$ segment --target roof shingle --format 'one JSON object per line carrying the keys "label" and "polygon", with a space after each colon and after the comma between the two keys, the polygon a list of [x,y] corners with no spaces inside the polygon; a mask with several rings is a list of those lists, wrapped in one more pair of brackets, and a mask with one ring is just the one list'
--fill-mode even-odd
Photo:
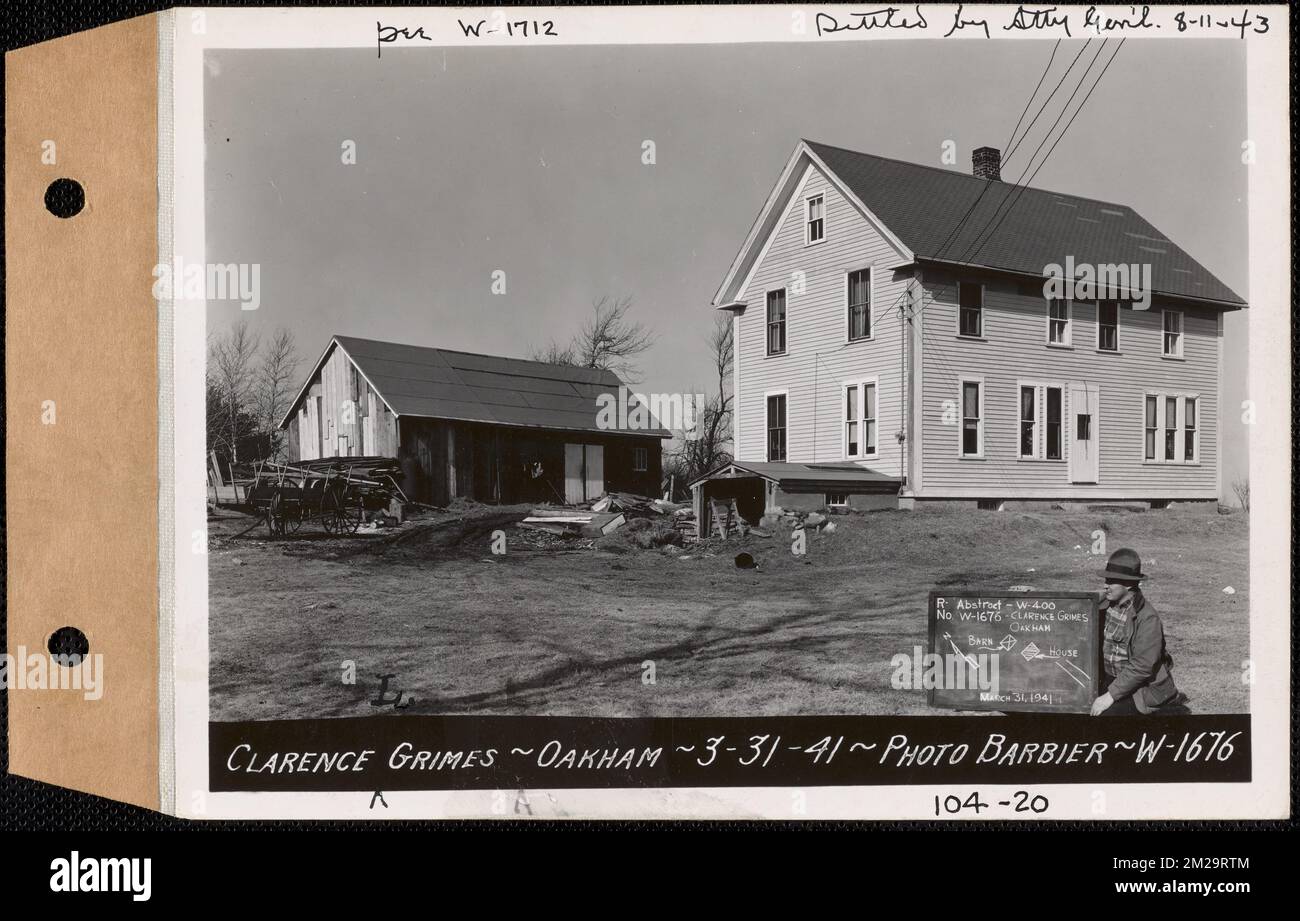
{"label": "roof shingle", "polygon": [[[1064,265],[1069,255],[1079,264],[1151,264],[1153,293],[1245,305],[1245,301],[1130,207],[1003,182],[987,180],[951,170],[881,157],[805,140],[817,157],[920,259],[972,265],[1042,276],[1048,264]],[[953,236],[953,232],[973,205],[975,209]]]}
{"label": "roof shingle", "polygon": [[[598,426],[599,398],[603,393],[618,396],[622,382],[613,371],[565,366],[527,360],[485,355],[342,336],[333,337],[397,415],[563,430],[617,433]],[[634,433],[665,438],[672,434],[659,428],[656,420],[652,430],[639,430]]]}

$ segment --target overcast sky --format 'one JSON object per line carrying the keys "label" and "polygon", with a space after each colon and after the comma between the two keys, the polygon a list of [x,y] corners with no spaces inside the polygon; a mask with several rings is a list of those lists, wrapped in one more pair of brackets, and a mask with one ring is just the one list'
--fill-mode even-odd
{"label": "overcast sky", "polygon": [[[283,326],[295,334],[306,368],[334,333],[522,357],[550,339],[567,339],[602,295],[633,297],[633,315],[656,332],[656,344],[639,362],[645,391],[703,391],[712,379],[702,338],[712,321],[711,297],[800,137],[939,167],[943,141],[954,140],[963,172],[975,146],[1004,147],[1051,53],[1053,41],[947,41],[729,45],[390,49],[379,59],[368,49],[207,51],[207,261],[261,264],[261,307],[242,314],[259,333]],[[1245,130],[1245,45],[1234,41],[1129,40],[1033,185],[1130,205],[1242,296],[1247,297],[1247,174],[1240,160]],[[1225,484],[1245,465],[1244,437],[1234,408],[1244,395],[1245,317],[1228,317]],[[1081,69],[1080,64],[1003,177],[1014,181]],[[209,330],[221,331],[241,314],[235,302],[213,302],[208,309]],[[1047,86],[1053,86],[1083,42],[1062,43]],[[507,294],[490,293],[495,270],[506,272]],[[343,141],[356,142],[356,165],[341,163]],[[642,143],[655,142],[657,163],[642,164]]]}

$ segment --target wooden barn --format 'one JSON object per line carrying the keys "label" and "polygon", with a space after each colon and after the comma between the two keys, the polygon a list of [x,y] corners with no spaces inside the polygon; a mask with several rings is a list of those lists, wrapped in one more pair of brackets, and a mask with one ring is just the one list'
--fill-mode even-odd
{"label": "wooden barn", "polygon": [[659,428],[635,430],[600,428],[600,398],[607,393],[616,399],[623,384],[614,372],[334,335],[280,423],[287,430],[290,461],[337,456],[384,456],[401,460],[405,493],[414,500],[440,506],[457,497],[502,504],[531,502],[584,503],[611,491],[656,496],[661,488],[661,441],[672,434]]}

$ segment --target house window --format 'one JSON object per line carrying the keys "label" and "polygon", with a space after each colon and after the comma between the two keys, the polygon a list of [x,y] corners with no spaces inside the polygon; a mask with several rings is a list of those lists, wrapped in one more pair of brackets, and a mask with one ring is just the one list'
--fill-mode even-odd
{"label": "house window", "polygon": [[848,336],[850,341],[871,337],[870,296],[870,269],[850,272],[848,279]]}
{"label": "house window", "polygon": [[859,430],[860,426],[859,415],[859,387],[852,385],[846,388],[846,452],[848,457],[857,457],[860,451]]}
{"label": "house window", "polygon": [[783,354],[786,349],[786,293],[784,289],[767,292],[767,355]]}
{"label": "house window", "polygon": [[876,385],[873,383],[863,384],[863,455],[872,455],[876,454]]}
{"label": "house window", "polygon": [[1106,351],[1117,352],[1119,348],[1118,341],[1119,313],[1119,301],[1098,301],[1097,342],[1096,348],[1100,351]]}
{"label": "house window", "polygon": [[768,438],[767,461],[772,462],[784,462],[786,458],[786,395],[771,395],[767,399],[767,424]]}
{"label": "house window", "polygon": [[976,337],[982,336],[983,286],[977,283],[961,282],[959,286],[959,332],[961,336]]}
{"label": "house window", "polygon": [[981,384],[975,381],[962,381],[961,456],[977,457],[982,454]]}
{"label": "house window", "polygon": [[825,505],[829,508],[847,508],[849,505],[849,498],[847,493],[825,493]]}
{"label": "house window", "polygon": [[1183,353],[1183,334],[1182,313],[1177,311],[1163,311],[1163,334],[1162,355],[1172,357],[1181,357]]}
{"label": "house window", "polygon": [[1019,455],[1023,458],[1031,458],[1037,455],[1036,409],[1037,397],[1037,389],[1032,386],[1021,386],[1020,391],[1020,444]]}
{"label": "house window", "polygon": [[1146,460],[1153,462],[1156,458],[1156,449],[1158,425],[1158,397],[1148,394],[1145,398],[1145,435],[1144,456]]}
{"label": "house window", "polygon": [[[1020,434],[1019,457],[1024,458],[1045,458],[1049,460],[1060,460],[1062,456],[1063,389],[1057,386],[1025,384],[1020,386],[1019,416],[1020,420]],[[1039,433],[1040,427],[1042,432],[1041,441]]]}
{"label": "house window", "polygon": [[1071,340],[1071,317],[1071,304],[1069,300],[1063,299],[1050,299],[1048,303],[1048,344],[1067,346]]}
{"label": "house window", "polygon": [[[1162,393],[1149,393],[1144,395],[1144,461],[1150,463],[1199,463],[1199,397],[1195,395],[1170,395]],[[1158,438],[1163,431],[1163,448]]]}
{"label": "house window", "polygon": [[876,383],[874,381],[847,385],[845,389],[845,453],[848,458],[873,456],[876,452],[877,408]]}
{"label": "house window", "polygon": [[1165,397],[1165,461],[1173,461],[1176,457],[1177,411],[1177,397]]}
{"label": "house window", "polygon": [[824,197],[820,194],[807,199],[807,243],[811,244],[819,242],[824,239]]}
{"label": "house window", "polygon": [[633,468],[634,472],[646,472],[648,469],[648,449],[644,447],[634,447]]}

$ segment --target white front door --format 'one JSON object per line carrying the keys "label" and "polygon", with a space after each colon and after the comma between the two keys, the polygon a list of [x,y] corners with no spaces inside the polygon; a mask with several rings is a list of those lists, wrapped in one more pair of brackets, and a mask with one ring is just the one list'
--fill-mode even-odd
{"label": "white front door", "polygon": [[1070,420],[1069,435],[1070,443],[1069,466],[1070,482],[1084,484],[1096,484],[1099,477],[1099,390],[1097,384],[1076,382],[1070,384],[1069,415]]}

